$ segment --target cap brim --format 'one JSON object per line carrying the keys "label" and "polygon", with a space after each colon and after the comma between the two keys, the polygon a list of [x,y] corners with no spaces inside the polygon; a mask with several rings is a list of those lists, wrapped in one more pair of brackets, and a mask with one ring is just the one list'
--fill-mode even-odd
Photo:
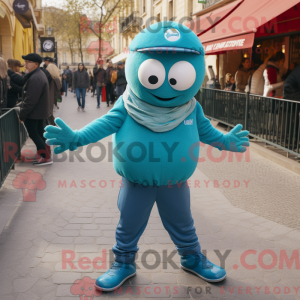
{"label": "cap brim", "polygon": [[202,54],[202,53],[196,50],[187,48],[171,47],[148,47],[150,48],[146,48],[136,49],[137,52],[154,52],[159,53],[163,52],[174,53],[178,52],[185,53],[191,53],[199,55]]}

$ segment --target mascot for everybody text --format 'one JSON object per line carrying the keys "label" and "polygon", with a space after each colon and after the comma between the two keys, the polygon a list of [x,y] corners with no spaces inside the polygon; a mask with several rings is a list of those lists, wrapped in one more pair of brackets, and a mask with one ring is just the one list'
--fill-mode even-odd
{"label": "mascot for everybody text", "polygon": [[[243,125],[238,125],[226,135],[214,128],[204,114],[201,106],[194,97],[202,85],[205,74],[204,49],[197,36],[186,27],[174,22],[155,23],[137,35],[130,45],[130,53],[127,59],[125,70],[128,83],[127,89],[108,113],[79,130],[73,130],[60,119],[56,119],[56,123],[59,127],[47,126],[45,136],[49,145],[58,145],[53,152],[57,154],[67,150],[73,151],[82,146],[97,142],[109,135],[113,135],[113,142],[119,154],[114,156],[114,167],[117,173],[123,177],[123,185],[119,192],[118,205],[120,212],[120,220],[116,230],[116,242],[113,248],[115,260],[110,269],[96,280],[96,287],[104,291],[111,291],[120,286],[129,278],[136,274],[135,256],[139,249],[137,245],[140,237],[145,229],[153,206],[156,202],[163,225],[168,232],[181,258],[181,267],[209,282],[219,282],[225,278],[226,273],[224,269],[211,263],[202,253],[194,225],[190,207],[190,191],[186,182],[196,169],[197,161],[193,158],[198,156],[197,152],[190,153],[192,146],[200,141],[223,150],[238,152],[245,152],[249,142],[247,131],[241,131]],[[150,153],[149,158],[145,153]]]}

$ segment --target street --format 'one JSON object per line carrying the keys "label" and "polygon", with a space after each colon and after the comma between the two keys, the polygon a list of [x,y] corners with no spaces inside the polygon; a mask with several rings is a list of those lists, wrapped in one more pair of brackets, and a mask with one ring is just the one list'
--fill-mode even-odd
{"label": "street", "polygon": [[[300,234],[299,208],[300,176],[285,169],[251,152],[249,162],[244,155],[240,163],[233,155],[233,162],[228,161],[228,154],[222,162],[217,162],[211,157],[220,157],[220,152],[214,149],[210,154],[207,145],[202,148],[200,157],[206,160],[200,163],[189,182],[191,191],[191,209],[202,250],[213,263],[224,266],[228,274],[225,281],[211,285],[198,277],[181,269],[175,247],[161,221],[155,205],[146,229],[139,242],[137,275],[131,278],[117,291],[99,294],[80,291],[71,288],[76,280],[94,280],[110,268],[111,249],[115,241],[115,230],[119,220],[117,202],[121,177],[115,172],[107,154],[101,162],[92,161],[90,157],[99,157],[102,150],[98,147],[89,147],[91,153],[84,147],[79,160],[68,152],[68,158],[55,157],[53,165],[35,168],[29,163],[18,163],[0,190],[0,216],[2,232],[0,236],[0,300],[59,299],[63,300],[80,299],[80,295],[86,295],[86,299],[115,298],[128,299],[136,298],[217,299],[300,299],[300,273],[299,256]],[[73,129],[79,129],[110,111],[103,102],[98,110],[96,100],[88,93],[85,112],[77,112],[77,100],[69,92],[54,115],[61,118]],[[18,174],[29,171],[40,173],[46,187],[36,187],[35,194],[21,187],[14,187],[13,183]],[[34,144],[29,139],[24,148],[34,150]],[[107,150],[111,136],[101,141]]]}

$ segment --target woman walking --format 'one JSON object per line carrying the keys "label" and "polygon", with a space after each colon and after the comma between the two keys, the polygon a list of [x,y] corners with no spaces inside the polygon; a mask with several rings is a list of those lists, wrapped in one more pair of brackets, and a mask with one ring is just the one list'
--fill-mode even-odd
{"label": "woman walking", "polygon": [[[81,63],[78,64],[78,69],[74,74],[74,84],[73,86],[75,90],[77,98],[78,106],[78,111],[80,111],[80,109],[84,112],[85,112],[84,107],[85,109],[85,97],[90,85],[90,81],[89,76],[87,72],[84,68],[84,65]],[[80,95],[82,95],[82,104],[81,102]]]}

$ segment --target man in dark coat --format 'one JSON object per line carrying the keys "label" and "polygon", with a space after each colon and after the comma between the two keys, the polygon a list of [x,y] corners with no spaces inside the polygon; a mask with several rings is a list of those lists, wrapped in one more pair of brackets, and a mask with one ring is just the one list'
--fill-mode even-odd
{"label": "man in dark coat", "polygon": [[45,138],[43,137],[44,129],[43,123],[45,119],[49,118],[51,114],[50,108],[49,87],[48,79],[39,67],[43,59],[37,54],[33,53],[22,57],[25,61],[25,66],[28,71],[27,77],[28,79],[23,89],[22,96],[23,100],[20,106],[20,122],[24,122],[30,138],[31,138],[37,147],[37,151],[40,157],[37,162],[32,163],[36,166],[39,166],[52,164],[51,154],[49,148],[46,150]]}

